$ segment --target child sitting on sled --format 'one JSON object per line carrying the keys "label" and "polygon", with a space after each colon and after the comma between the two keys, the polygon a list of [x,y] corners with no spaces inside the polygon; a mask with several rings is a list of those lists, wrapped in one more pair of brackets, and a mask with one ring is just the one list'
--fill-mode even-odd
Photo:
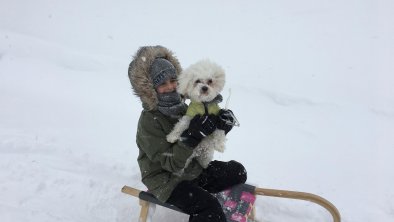
{"label": "child sitting on sled", "polygon": [[139,49],[131,62],[128,73],[134,93],[141,99],[143,108],[138,123],[136,142],[139,149],[138,163],[141,171],[142,181],[153,195],[159,200],[173,205],[190,215],[189,221],[195,222],[200,221],[225,222],[226,220],[222,207],[217,198],[211,193],[217,193],[235,185],[245,183],[247,174],[243,165],[235,161],[224,162],[220,161],[211,161],[205,170],[194,158],[186,167],[183,174],[179,175],[178,172],[185,167],[186,160],[192,155],[194,149],[203,138],[211,134],[218,128],[228,132],[232,129],[232,125],[226,124],[226,118],[231,118],[228,114],[229,110],[221,110],[220,116],[214,116],[198,115],[192,119],[183,139],[174,143],[167,142],[166,138],[180,118],[185,114],[187,106],[176,91],[177,83],[177,78],[181,71],[181,67],[177,59],[170,50],[161,46],[146,46]]}

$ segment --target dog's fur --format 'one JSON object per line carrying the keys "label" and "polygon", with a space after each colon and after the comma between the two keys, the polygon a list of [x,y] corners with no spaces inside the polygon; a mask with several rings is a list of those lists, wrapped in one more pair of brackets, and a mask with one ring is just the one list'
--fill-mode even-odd
{"label": "dog's fur", "polygon": [[[220,66],[208,60],[202,60],[190,66],[179,75],[177,91],[182,95],[191,100],[191,103],[208,103],[215,99],[219,95],[223,88],[225,83],[225,72]],[[209,163],[213,158],[214,150],[221,152],[223,152],[225,148],[225,131],[217,129],[211,135],[204,138],[194,150],[192,154],[187,161],[185,167],[186,168],[192,159],[196,157],[200,164],[205,168],[207,167]],[[171,133],[167,135],[167,141],[173,143],[179,139],[183,131],[187,129],[193,116],[185,115],[178,122]],[[217,111],[219,110],[218,104],[214,104]],[[202,115],[205,113],[198,113]]]}

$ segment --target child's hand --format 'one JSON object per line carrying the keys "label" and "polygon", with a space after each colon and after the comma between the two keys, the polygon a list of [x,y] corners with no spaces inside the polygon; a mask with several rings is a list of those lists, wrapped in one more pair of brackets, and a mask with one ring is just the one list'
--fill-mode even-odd
{"label": "child's hand", "polygon": [[216,129],[217,117],[214,115],[196,115],[191,121],[189,127],[189,131],[197,138],[201,138],[201,139],[213,133]]}
{"label": "child's hand", "polygon": [[217,129],[216,124],[217,126],[218,117],[214,115],[197,115],[190,121],[189,128],[182,133],[181,137],[181,141],[185,144],[191,147],[196,147],[200,142],[203,138],[211,134]]}
{"label": "child's hand", "polygon": [[226,134],[232,129],[236,122],[235,119],[235,117],[232,111],[228,109],[221,109],[219,112],[218,116],[217,129],[220,129],[225,131],[225,135]]}

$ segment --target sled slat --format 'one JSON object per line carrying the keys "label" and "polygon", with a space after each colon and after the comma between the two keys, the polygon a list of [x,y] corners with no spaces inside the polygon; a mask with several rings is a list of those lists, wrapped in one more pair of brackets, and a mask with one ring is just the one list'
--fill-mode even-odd
{"label": "sled slat", "polygon": [[329,211],[333,218],[333,222],[340,222],[341,220],[340,214],[336,207],[331,203],[327,200],[317,195],[309,193],[283,190],[267,189],[263,188],[255,188],[255,193],[256,195],[267,196],[285,198],[296,199],[314,202],[315,203],[323,207],[327,210]]}
{"label": "sled slat", "polygon": [[[294,199],[309,201],[317,204],[323,207],[331,213],[334,222],[340,222],[341,220],[340,214],[336,207],[331,203],[327,200],[317,195],[309,193],[292,191],[261,188],[254,187],[254,191],[255,195],[276,197]],[[125,185],[122,189],[122,192],[136,197],[140,199],[141,210],[140,215],[140,221],[145,222],[147,216],[149,205],[149,203],[154,203],[177,211],[182,212],[181,210],[172,205],[165,203],[163,203],[158,200],[151,194]],[[250,218],[253,218],[255,212],[253,212]],[[253,186],[245,184],[247,186],[253,187]]]}
{"label": "sled slat", "polygon": [[146,192],[142,191],[139,195],[139,198],[142,200],[152,203],[168,208],[179,212],[184,213],[183,211],[173,205],[172,205],[168,203],[164,203],[158,200],[153,194]]}
{"label": "sled slat", "polygon": [[[175,210],[179,212],[184,213],[183,211],[176,207],[170,204],[161,202],[156,197],[155,199],[154,195],[148,192],[141,191],[131,187],[125,186],[122,188],[122,192],[139,198],[141,200],[148,203],[153,203],[170,209]],[[141,206],[143,206],[142,203]]]}

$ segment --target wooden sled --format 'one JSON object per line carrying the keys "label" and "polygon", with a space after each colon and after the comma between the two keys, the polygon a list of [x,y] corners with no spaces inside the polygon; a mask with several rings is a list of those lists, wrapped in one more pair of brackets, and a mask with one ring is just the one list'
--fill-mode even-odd
{"label": "wooden sled", "polygon": [[[294,199],[309,201],[317,204],[325,208],[332,216],[334,222],[341,222],[340,214],[336,207],[331,203],[327,200],[317,195],[309,193],[292,191],[284,190],[277,190],[273,189],[259,188],[252,186],[254,188],[254,193],[255,195],[276,197]],[[149,205],[151,203],[157,204],[164,207],[184,213],[179,209],[172,205],[164,203],[158,200],[151,194],[128,186],[125,186],[120,190],[124,193],[131,195],[140,199],[140,204],[141,208],[139,222],[146,222],[147,220]],[[249,217],[252,220],[254,220],[255,212],[253,210]],[[247,186],[251,186],[251,185],[244,184]]]}

